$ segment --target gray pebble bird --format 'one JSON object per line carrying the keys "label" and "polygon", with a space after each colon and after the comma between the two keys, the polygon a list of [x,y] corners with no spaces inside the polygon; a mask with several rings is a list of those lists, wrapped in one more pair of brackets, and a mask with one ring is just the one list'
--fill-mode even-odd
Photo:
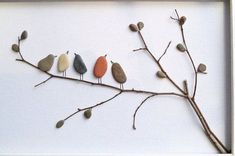
{"label": "gray pebble bird", "polygon": [[52,67],[54,62],[54,58],[57,56],[50,54],[48,56],[42,59],[38,62],[38,67],[41,71],[48,72],[51,68]]}
{"label": "gray pebble bird", "polygon": [[83,73],[84,75],[87,71],[87,68],[82,58],[79,54],[74,53],[75,56],[73,64],[75,71],[79,73],[80,75],[80,80],[83,80]]}
{"label": "gray pebble bird", "polygon": [[115,80],[119,83],[120,83],[120,89],[124,89],[123,84],[126,82],[127,78],[125,73],[123,69],[119,63],[115,63],[111,61],[112,65],[111,69],[112,71],[112,75]]}

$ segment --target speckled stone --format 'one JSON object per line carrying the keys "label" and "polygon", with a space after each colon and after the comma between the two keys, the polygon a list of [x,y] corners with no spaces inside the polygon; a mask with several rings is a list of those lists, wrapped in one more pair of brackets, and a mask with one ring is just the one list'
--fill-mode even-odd
{"label": "speckled stone", "polygon": [[69,64],[69,60],[67,54],[61,54],[59,57],[58,61],[58,65],[57,68],[58,66],[58,71],[60,72],[64,72],[67,68],[68,70]]}
{"label": "speckled stone", "polygon": [[15,52],[19,52],[19,46],[17,44],[13,44],[12,46],[12,50]]}
{"label": "speckled stone", "polygon": [[201,63],[200,65],[199,63],[198,70],[196,71],[203,73],[205,72],[207,67],[206,66],[206,65]]}
{"label": "speckled stone", "polygon": [[21,35],[21,38],[19,39],[23,40],[27,38],[28,36],[28,35],[27,31],[23,31]]}
{"label": "speckled stone", "polygon": [[83,60],[79,54],[75,54],[75,56],[73,64],[75,71],[76,71],[80,74],[83,74],[87,72],[87,68]]}
{"label": "speckled stone", "polygon": [[177,44],[177,47],[176,48],[181,52],[185,52],[186,51],[185,47],[181,44]]}
{"label": "speckled stone", "polygon": [[114,79],[118,82],[122,84],[126,82],[127,78],[123,69],[122,68],[119,63],[113,63],[112,66],[112,74]]}
{"label": "speckled stone", "polygon": [[49,55],[38,62],[38,68],[43,71],[49,71],[51,68],[54,62],[54,58],[55,56],[51,54],[49,54]]}
{"label": "speckled stone", "polygon": [[156,74],[157,77],[162,78],[166,78],[166,76],[162,71],[158,71]]}
{"label": "speckled stone", "polygon": [[92,113],[90,109],[88,111],[87,109],[84,113],[84,117],[87,119],[89,119],[91,117]]}
{"label": "speckled stone", "polygon": [[180,17],[179,22],[180,25],[182,25],[186,22],[186,18],[187,17],[184,16]]}
{"label": "speckled stone", "polygon": [[130,24],[129,27],[130,30],[134,32],[137,32],[138,31],[138,27],[134,24]]}
{"label": "speckled stone", "polygon": [[138,22],[138,24],[137,25],[139,30],[142,30],[144,27],[144,23],[142,22]]}
{"label": "speckled stone", "polygon": [[57,122],[56,127],[57,128],[61,128],[64,124],[64,120],[61,120]]}

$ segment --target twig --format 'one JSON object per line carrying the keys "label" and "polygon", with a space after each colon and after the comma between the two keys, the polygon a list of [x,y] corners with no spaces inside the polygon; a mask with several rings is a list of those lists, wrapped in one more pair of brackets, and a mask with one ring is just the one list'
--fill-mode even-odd
{"label": "twig", "polygon": [[142,50],[146,50],[146,48],[137,48],[139,49],[134,49],[133,52],[134,52]]}
{"label": "twig", "polygon": [[184,80],[183,82],[184,88],[186,93],[189,94],[188,87],[188,85],[187,80]]}
{"label": "twig", "polygon": [[112,100],[124,92],[121,91],[120,92],[116,94],[112,97],[106,100],[96,104],[95,105],[84,108],[80,109],[82,108],[78,108],[76,112],[73,113],[64,119],[64,121],[67,120],[76,114],[82,111],[89,110],[87,109],[92,109],[99,106],[104,104]]}
{"label": "twig", "polygon": [[231,151],[226,148],[222,143],[211,130],[206,120],[202,114],[194,99],[188,98],[188,100],[195,112],[198,118],[202,124],[203,128],[204,129],[207,136],[212,143],[220,153],[230,153]]}
{"label": "twig", "polygon": [[151,95],[149,96],[142,101],[141,103],[136,109],[133,116],[133,126],[132,127],[135,131],[136,127],[135,125],[137,124],[135,124],[136,122],[136,116],[138,111],[145,102],[150,98],[155,96],[156,95]]}
{"label": "twig", "polygon": [[52,78],[54,77],[52,76],[50,76],[50,77],[38,84],[33,87],[37,87],[44,83],[45,83],[51,79]]}
{"label": "twig", "polygon": [[159,63],[161,59],[164,55],[165,55],[171,43],[171,41],[170,41],[167,46],[164,52],[160,57],[158,60]]}

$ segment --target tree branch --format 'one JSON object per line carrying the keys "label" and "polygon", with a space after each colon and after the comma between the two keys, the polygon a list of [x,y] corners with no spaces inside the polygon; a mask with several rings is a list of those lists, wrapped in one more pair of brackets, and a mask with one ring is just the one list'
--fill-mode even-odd
{"label": "tree branch", "polygon": [[185,37],[184,32],[183,26],[184,25],[180,24],[179,20],[180,22],[180,17],[176,9],[175,8],[175,12],[177,16],[178,23],[180,27],[182,39],[185,47],[186,49],[186,53],[190,60],[191,64],[192,64],[195,76],[194,79],[195,82],[194,83],[193,95],[192,98],[194,99],[196,94],[197,88],[197,73],[198,75],[197,70],[195,64],[192,58],[187,46]]}
{"label": "tree branch", "polygon": [[117,87],[110,85],[102,83],[97,83],[85,80],[78,79],[70,77],[65,77],[52,74],[48,72],[45,72],[41,70],[36,66],[26,60],[20,59],[16,60],[27,64],[36,69],[48,75],[49,77],[49,78],[42,82],[34,86],[36,87],[42,84],[44,84],[49,80],[53,78],[64,79],[64,80],[75,81],[92,85],[93,86],[99,86],[108,88],[113,89],[119,91],[125,92],[138,93],[146,94],[163,95],[173,95],[185,98],[188,96],[180,94],[173,92],[156,92],[144,90],[137,90],[133,88],[131,89],[121,89],[118,87]]}
{"label": "tree branch", "polygon": [[54,77],[52,76],[50,76],[50,77],[38,84],[33,87],[37,87],[40,86],[40,85],[45,83]]}
{"label": "tree branch", "polygon": [[133,116],[133,123],[132,127],[135,131],[136,127],[135,125],[137,124],[135,124],[136,122],[136,116],[138,111],[145,102],[150,98],[155,96],[156,95],[151,95],[149,96],[142,101],[141,103],[136,109]]}
{"label": "tree branch", "polygon": [[82,111],[89,110],[87,109],[92,109],[96,107],[100,106],[112,100],[117,97],[123,93],[121,90],[120,92],[116,94],[112,97],[106,100],[96,104],[92,106],[87,107],[80,109],[82,108],[78,108],[78,110],[70,115],[63,120],[65,121],[67,120],[76,114]]}
{"label": "tree branch", "polygon": [[152,58],[158,66],[162,72],[166,75],[166,77],[172,84],[173,85],[183,94],[186,95],[185,91],[180,88],[172,79],[163,68],[161,64],[151,52],[148,48],[143,36],[139,30],[138,33],[145,47],[145,49],[147,52]]}

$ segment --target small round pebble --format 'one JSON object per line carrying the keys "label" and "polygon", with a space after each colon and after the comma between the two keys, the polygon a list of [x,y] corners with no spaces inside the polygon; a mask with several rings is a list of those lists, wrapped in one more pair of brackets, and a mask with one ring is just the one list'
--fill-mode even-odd
{"label": "small round pebble", "polygon": [[138,31],[138,27],[134,24],[130,24],[129,27],[131,31],[136,32]]}
{"label": "small round pebble", "polygon": [[19,46],[17,44],[13,44],[12,46],[12,50],[15,52],[19,52]]}
{"label": "small round pebble", "polygon": [[61,120],[57,122],[56,127],[57,128],[61,128],[64,124],[64,120]]}
{"label": "small round pebble", "polygon": [[137,25],[139,30],[142,30],[144,27],[144,23],[142,22],[138,22],[138,24]]}
{"label": "small round pebble", "polygon": [[162,71],[158,71],[156,74],[157,77],[162,78],[166,78],[166,76]]}
{"label": "small round pebble", "polygon": [[201,63],[200,65],[199,63],[198,70],[197,71],[201,73],[204,73],[206,70],[206,65]]}
{"label": "small round pebble", "polygon": [[176,48],[181,52],[185,52],[186,50],[184,46],[180,43],[178,44],[177,44]]}
{"label": "small round pebble", "polygon": [[89,109],[84,112],[84,116],[87,120],[88,119],[91,117],[92,113],[90,109]]}

